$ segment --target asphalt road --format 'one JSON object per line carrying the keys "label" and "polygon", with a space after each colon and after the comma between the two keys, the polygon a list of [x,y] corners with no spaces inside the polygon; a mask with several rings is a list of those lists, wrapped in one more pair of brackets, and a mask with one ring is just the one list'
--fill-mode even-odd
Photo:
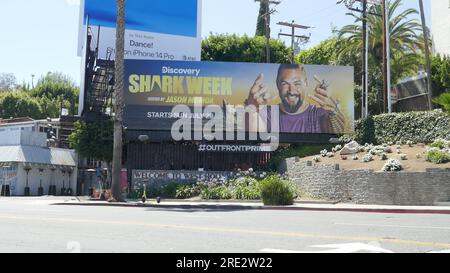
{"label": "asphalt road", "polygon": [[46,253],[95,252],[194,253],[235,253],[318,252],[393,252],[397,253],[410,252],[448,252],[450,248],[450,215],[354,213],[350,212],[290,211],[251,210],[196,210],[144,208],[63,206],[51,205],[63,199],[33,198],[0,198],[0,252],[42,252]]}

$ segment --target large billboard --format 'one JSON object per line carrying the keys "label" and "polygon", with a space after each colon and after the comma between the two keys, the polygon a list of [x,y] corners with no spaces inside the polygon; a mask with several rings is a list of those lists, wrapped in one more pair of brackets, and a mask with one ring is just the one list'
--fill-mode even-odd
{"label": "large billboard", "polygon": [[[201,0],[153,0],[149,1],[135,0],[126,0],[126,7],[125,59],[178,60],[200,61],[201,55]],[[81,57],[85,41],[85,27],[88,21],[94,37],[94,43],[99,45],[99,58],[106,59],[109,52],[114,56],[116,32],[117,0],[82,0],[80,7],[80,20],[78,53]]]}
{"label": "large billboard", "polygon": [[[266,122],[269,129],[272,120],[277,119],[280,133],[309,134],[339,134],[351,132],[354,119],[354,106],[353,67],[306,65],[208,62],[164,61],[125,60],[125,126],[132,130],[171,130],[172,126],[181,116],[172,110],[176,105],[184,105],[193,111],[192,118],[195,118],[194,106],[216,106],[223,109],[226,114],[234,107],[249,107],[255,110],[252,116],[258,116],[258,121]],[[247,123],[246,128],[250,131],[255,127]],[[246,122],[251,123],[253,118],[248,118]],[[202,118],[209,118],[202,112]],[[259,111],[264,108],[269,111]]]}

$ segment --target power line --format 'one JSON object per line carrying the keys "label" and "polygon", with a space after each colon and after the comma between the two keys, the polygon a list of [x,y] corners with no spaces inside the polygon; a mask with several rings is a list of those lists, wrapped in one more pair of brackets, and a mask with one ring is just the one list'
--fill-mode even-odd
{"label": "power line", "polygon": [[295,30],[298,29],[304,29],[304,30],[312,28],[311,26],[307,26],[298,24],[296,24],[294,20],[290,23],[286,22],[281,22],[277,23],[278,25],[283,26],[290,27],[291,29],[291,33],[289,34],[280,32],[277,37],[284,36],[291,37],[291,48],[292,52],[291,63],[295,63],[295,53],[296,55],[295,38],[297,38],[299,42],[300,41],[304,41],[306,42],[310,40],[311,33],[309,36],[297,35],[295,34]]}

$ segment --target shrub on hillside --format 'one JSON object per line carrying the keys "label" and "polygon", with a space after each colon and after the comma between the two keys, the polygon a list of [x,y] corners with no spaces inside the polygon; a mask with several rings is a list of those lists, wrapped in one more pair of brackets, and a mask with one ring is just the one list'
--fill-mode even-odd
{"label": "shrub on hillside", "polygon": [[360,120],[355,126],[355,130],[356,136],[355,136],[359,144],[360,143],[371,143],[375,144],[376,143],[375,134],[375,122],[373,116],[368,116],[370,117]]}
{"label": "shrub on hillside", "polygon": [[450,141],[448,141],[444,139],[436,139],[434,142],[429,145],[429,146],[434,148],[443,149],[450,148]]}
{"label": "shrub on hillside", "polygon": [[392,159],[391,159],[384,165],[382,170],[385,172],[390,172],[401,171],[403,168],[401,164],[398,160]]}
{"label": "shrub on hillside", "polygon": [[294,186],[287,181],[282,179],[280,176],[274,175],[275,176],[270,176],[265,179],[261,182],[261,193],[264,205],[282,206],[287,205],[292,205],[296,196],[296,191]]}
{"label": "shrub on hillside", "polygon": [[341,138],[343,139],[351,139],[355,140],[359,143],[409,143],[423,143],[427,144],[432,142],[438,138],[446,139],[450,140],[450,115],[439,110],[435,111],[398,113],[377,115],[373,117],[373,124],[371,118],[363,119],[355,122],[355,134]]}
{"label": "shrub on hillside", "polygon": [[450,155],[448,152],[435,148],[431,148],[427,153],[426,160],[433,163],[438,164],[443,164],[449,162],[450,162]]}

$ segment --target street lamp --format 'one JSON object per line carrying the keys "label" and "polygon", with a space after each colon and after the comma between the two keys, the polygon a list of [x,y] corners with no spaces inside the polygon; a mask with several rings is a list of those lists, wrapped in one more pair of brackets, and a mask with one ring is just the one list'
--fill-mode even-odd
{"label": "street lamp", "polygon": [[55,181],[55,173],[56,169],[53,165],[51,168],[52,175],[51,175],[49,188],[48,195],[51,195],[56,196],[56,185],[54,185]]}
{"label": "street lamp", "polygon": [[66,170],[64,166],[61,170],[62,174],[63,183],[63,187],[61,189],[61,196],[65,196],[66,195],[65,180],[65,176]]}
{"label": "street lamp", "polygon": [[24,166],[24,169],[26,173],[26,186],[24,190],[24,196],[30,196],[29,178],[29,173],[32,169],[30,165],[28,165],[28,164]]}
{"label": "street lamp", "polygon": [[38,196],[43,196],[44,194],[44,190],[42,186],[42,177],[44,170],[43,168],[39,168],[40,180],[40,184],[38,185],[40,185],[38,189]]}
{"label": "street lamp", "polygon": [[73,168],[71,167],[69,167],[67,171],[68,175],[68,180],[69,185],[67,190],[66,193],[67,196],[71,196],[73,195],[73,191],[70,185],[71,185],[71,176],[73,172]]}
{"label": "street lamp", "polygon": [[7,172],[10,167],[11,166],[5,165],[3,167],[2,165],[3,171],[3,180],[1,192],[1,196],[6,196],[4,197],[10,196],[10,187],[6,182],[7,176]]}

